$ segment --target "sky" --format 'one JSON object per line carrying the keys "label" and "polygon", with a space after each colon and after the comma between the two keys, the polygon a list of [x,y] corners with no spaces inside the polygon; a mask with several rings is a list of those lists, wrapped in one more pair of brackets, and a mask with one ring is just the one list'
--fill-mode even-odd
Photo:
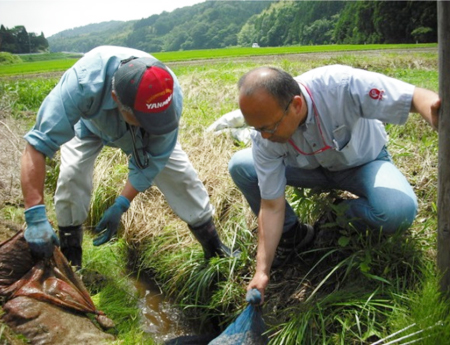
{"label": "sky", "polygon": [[136,20],[149,17],[154,14],[161,14],[163,11],[170,12],[177,8],[191,6],[197,3],[203,2],[206,0],[89,0],[0,0],[0,23],[9,29],[19,25],[24,25],[28,33],[35,33],[39,35],[43,32],[46,38],[64,30],[95,23],[113,20],[123,21]]}

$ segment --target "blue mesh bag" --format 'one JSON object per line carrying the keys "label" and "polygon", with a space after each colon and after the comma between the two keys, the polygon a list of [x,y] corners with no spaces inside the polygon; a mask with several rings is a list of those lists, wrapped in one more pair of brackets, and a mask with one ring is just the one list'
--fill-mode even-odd
{"label": "blue mesh bag", "polygon": [[257,289],[253,289],[247,292],[246,300],[249,304],[233,323],[228,326],[219,336],[211,341],[208,345],[263,345],[268,344],[268,337],[264,334],[266,327],[262,315],[262,311],[259,305],[261,301],[261,294]]}

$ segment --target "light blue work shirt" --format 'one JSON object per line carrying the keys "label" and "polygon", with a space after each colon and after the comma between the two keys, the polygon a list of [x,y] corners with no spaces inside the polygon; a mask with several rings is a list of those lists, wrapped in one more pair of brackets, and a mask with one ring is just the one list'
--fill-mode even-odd
{"label": "light blue work shirt", "polygon": [[[64,74],[59,82],[44,100],[38,112],[35,126],[25,135],[25,139],[36,149],[48,157],[52,158],[60,146],[72,139],[75,135],[81,139],[91,136],[99,136],[105,145],[120,148],[129,156],[129,181],[137,191],[143,191],[151,186],[154,178],[165,166],[177,142],[178,129],[163,135],[154,135],[146,133],[147,137],[145,141],[140,131],[136,131],[136,146],[139,153],[147,155],[149,163],[145,169],[141,169],[137,166],[133,152],[133,146],[130,132],[111,95],[112,87],[112,77],[122,61],[132,56],[139,57],[146,57],[151,55],[141,51],[123,47],[103,46],[98,47],[87,53],[68,70]],[[181,118],[183,96],[179,83],[173,72],[169,68],[174,80],[174,93],[173,100],[178,118]]]}
{"label": "light blue work shirt", "polygon": [[[292,143],[275,143],[263,138],[259,132],[252,131],[252,150],[262,198],[270,200],[284,195],[286,186],[285,167],[290,166],[308,170],[322,167],[331,171],[340,171],[365,164],[376,159],[388,139],[383,123],[404,124],[408,118],[415,86],[377,73],[340,65],[333,65],[313,69],[295,78],[299,83],[302,92],[306,100],[308,111],[306,121],[296,129],[291,138]],[[312,155],[301,154],[298,150],[307,153],[318,152]],[[325,146],[330,148],[320,152]]]}

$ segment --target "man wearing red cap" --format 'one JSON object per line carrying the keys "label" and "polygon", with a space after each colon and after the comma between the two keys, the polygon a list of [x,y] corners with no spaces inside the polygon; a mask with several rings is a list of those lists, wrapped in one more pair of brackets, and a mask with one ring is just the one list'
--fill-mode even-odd
{"label": "man wearing red cap", "polygon": [[[175,74],[157,59],[144,52],[123,47],[103,46],[90,51],[62,76],[61,80],[45,99],[39,110],[35,126],[25,136],[27,143],[22,159],[21,181],[25,204],[25,217],[27,225],[25,237],[33,254],[39,257],[51,257],[55,245],[60,245],[63,253],[73,266],[80,268],[82,261],[82,225],[87,217],[92,189],[92,179],[95,160],[104,145],[121,148],[129,157],[129,170],[128,179],[121,194],[103,216],[95,230],[99,235],[94,240],[94,245],[100,245],[107,242],[116,234],[122,214],[128,210],[130,203],[138,193],[147,190],[153,183],[159,188],[176,214],[185,221],[203,248],[207,260],[213,255],[226,256],[233,255],[220,240],[212,219],[213,209],[206,191],[195,170],[177,140],[179,119],[182,111],[182,92]],[[44,203],[45,157],[52,158],[61,147],[61,163],[55,198],[55,207],[59,230],[59,239],[48,221]]]}

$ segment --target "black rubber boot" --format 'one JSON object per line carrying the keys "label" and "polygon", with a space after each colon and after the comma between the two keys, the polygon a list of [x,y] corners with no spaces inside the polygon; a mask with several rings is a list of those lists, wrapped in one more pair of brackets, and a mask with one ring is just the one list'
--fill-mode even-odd
{"label": "black rubber boot", "polygon": [[83,234],[83,230],[81,225],[77,226],[59,227],[59,234],[61,250],[64,255],[71,265],[77,270],[81,269],[82,263],[82,248]]}
{"label": "black rubber boot", "polygon": [[226,257],[234,257],[238,256],[240,252],[232,252],[226,245],[222,243],[218,235],[214,222],[213,222],[212,218],[204,224],[196,227],[188,226],[191,231],[202,246],[204,252],[204,256],[207,261],[213,256]]}

